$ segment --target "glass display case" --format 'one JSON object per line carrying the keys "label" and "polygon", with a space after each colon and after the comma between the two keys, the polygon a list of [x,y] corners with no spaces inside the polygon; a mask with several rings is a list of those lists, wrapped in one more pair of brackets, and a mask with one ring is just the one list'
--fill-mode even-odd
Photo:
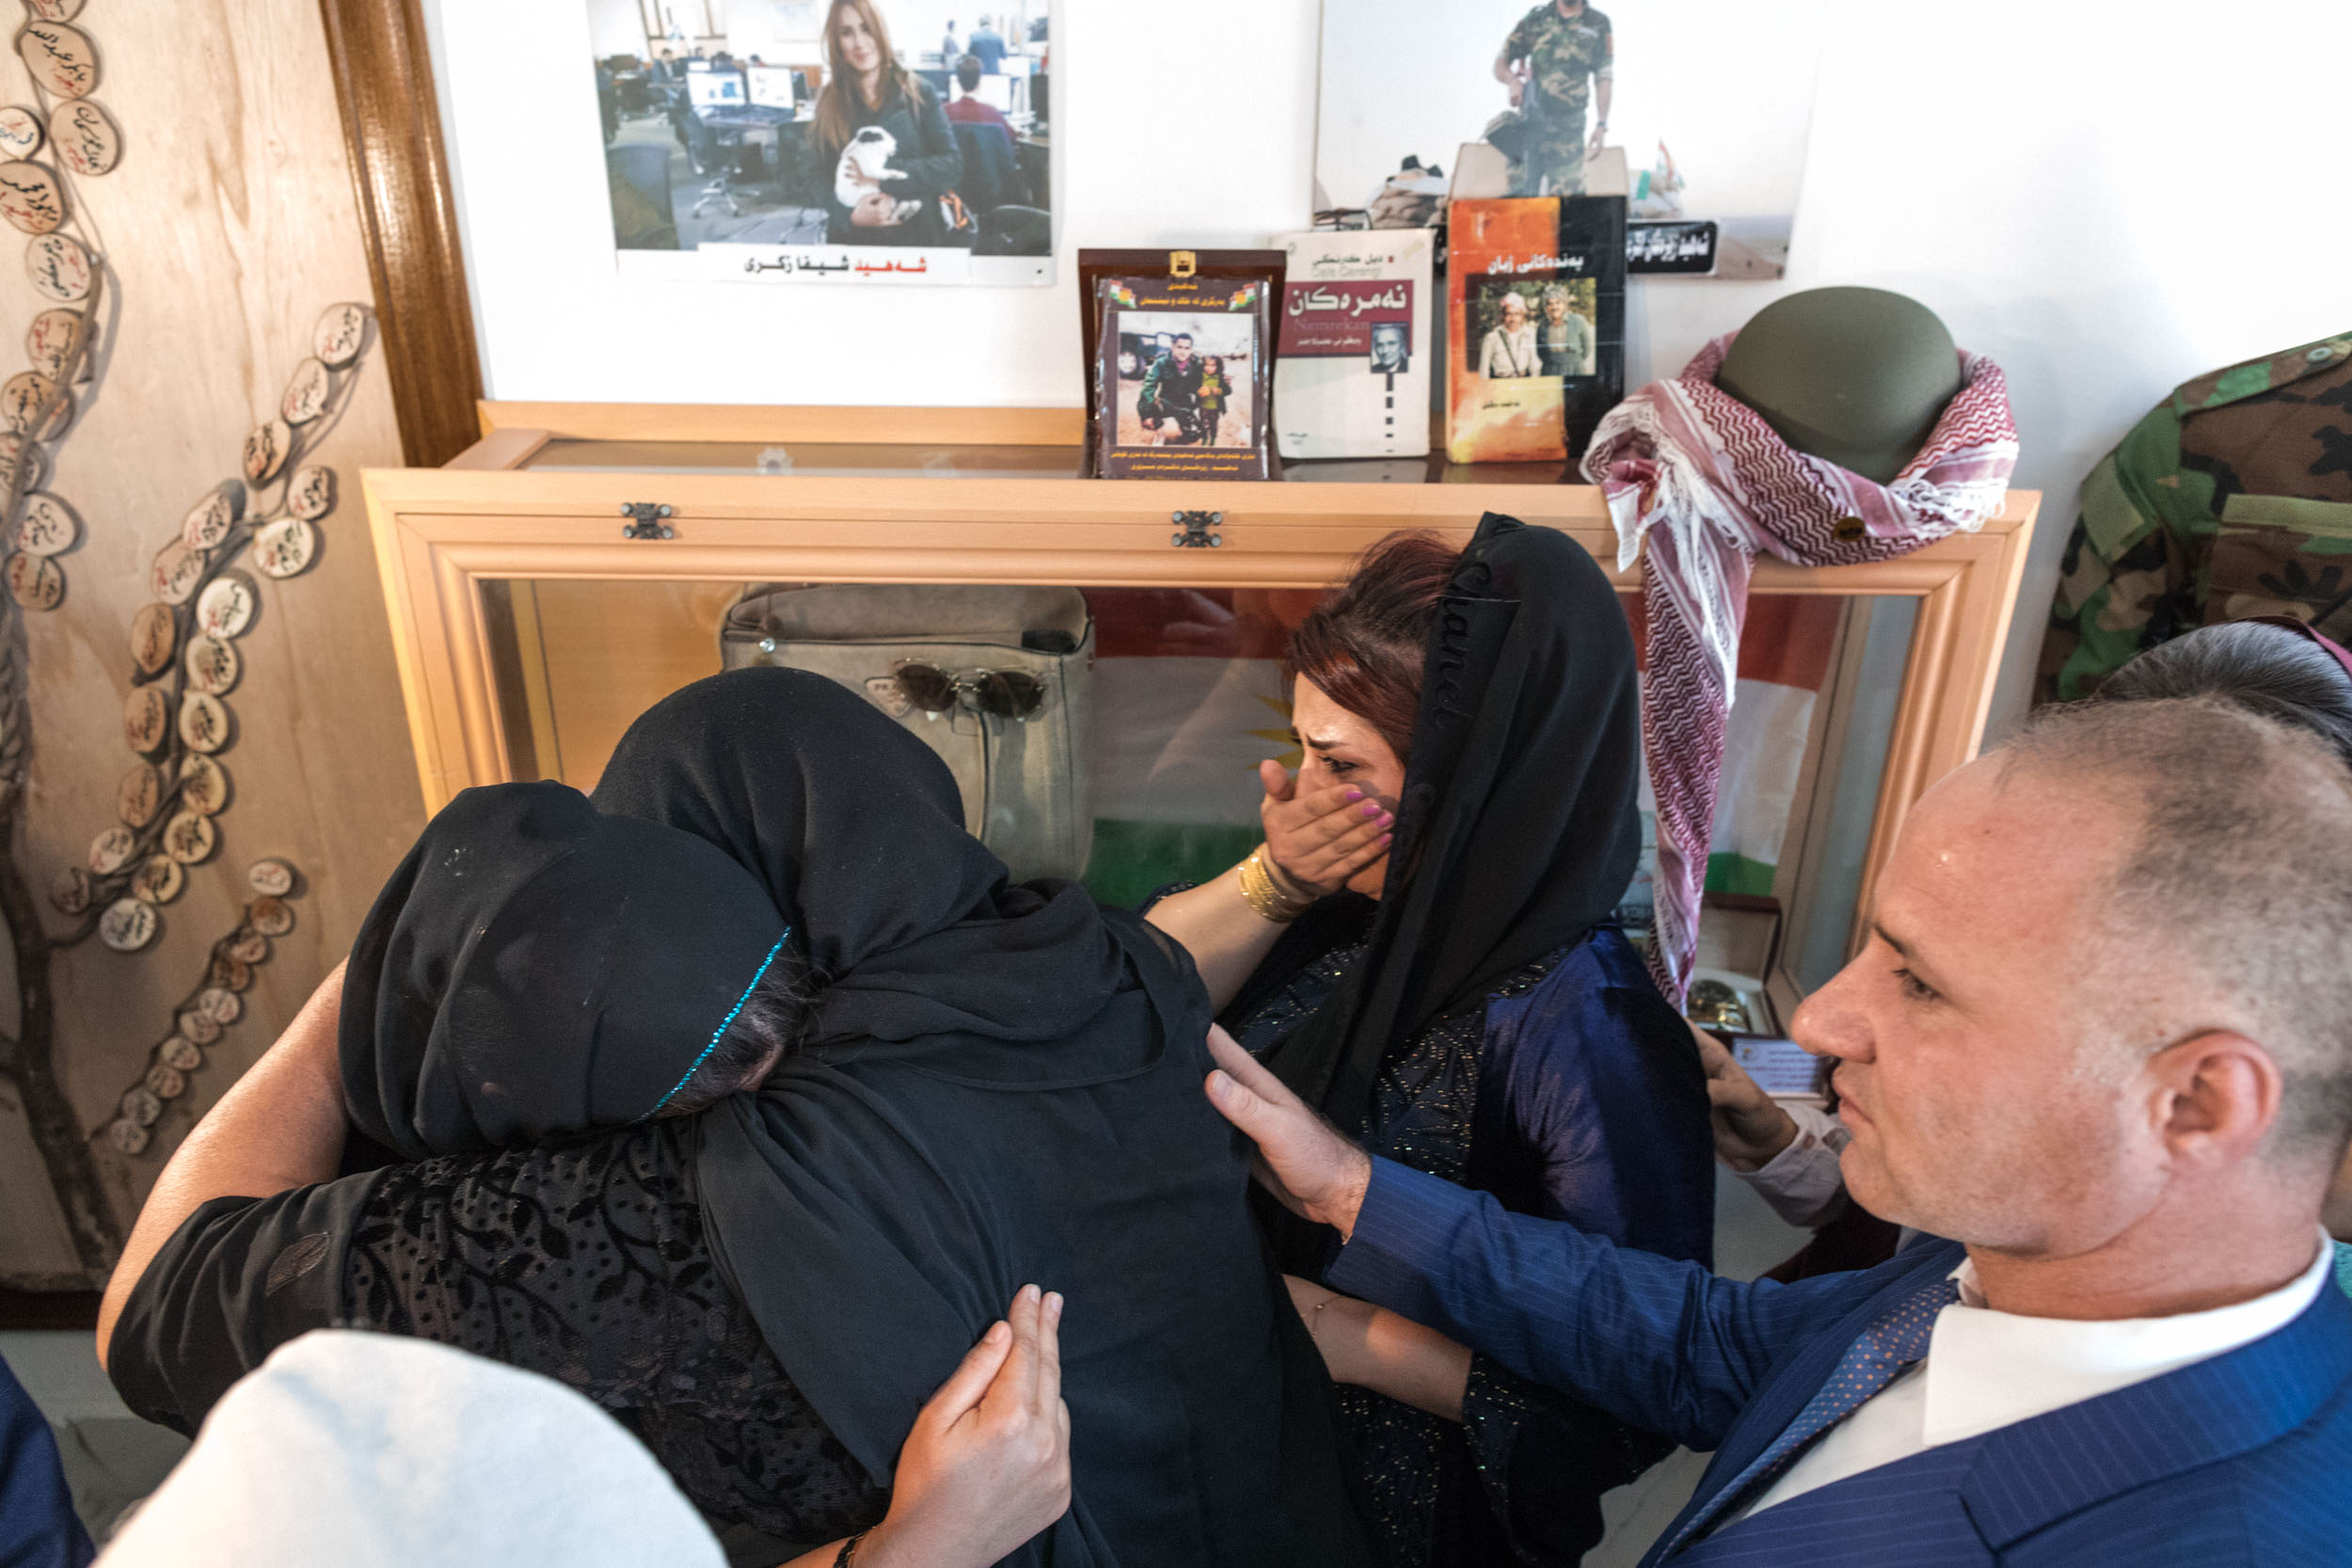
{"label": "glass display case", "polygon": [[[1465,539],[1489,509],[1566,532],[1611,569],[1640,634],[1639,569],[1620,574],[1603,499],[1563,464],[1458,467],[1432,460],[1295,463],[1268,483],[1111,482],[1085,478],[1081,410],[771,408],[485,404],[483,440],[442,469],[369,470],[363,480],[427,808],[470,784],[543,776],[591,788],[627,723],[663,694],[724,666],[796,663],[860,690],[930,743],[956,771],[971,824],[1023,875],[1081,876],[1104,899],[1131,906],[1163,884],[1215,875],[1256,843],[1257,762],[1294,753],[1280,657],[1287,632],[1367,546],[1403,527]],[[1921,790],[1977,750],[2039,498],[2014,491],[2001,517],[1894,562],[1819,570],[1760,562],[1753,584],[1701,948],[1767,1031],[1843,959],[1895,826]],[[1646,897],[1638,876],[1624,912],[1638,925]]]}

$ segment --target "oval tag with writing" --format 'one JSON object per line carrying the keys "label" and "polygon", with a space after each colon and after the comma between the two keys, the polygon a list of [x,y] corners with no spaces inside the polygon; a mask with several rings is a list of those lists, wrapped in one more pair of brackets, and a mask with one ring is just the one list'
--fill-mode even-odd
{"label": "oval tag with writing", "polygon": [[38,151],[45,139],[45,130],[37,110],[21,105],[0,105],[0,155],[14,159],[29,158]]}
{"label": "oval tag with writing", "polygon": [[86,248],[70,235],[55,232],[37,237],[27,247],[26,271],[37,291],[46,298],[64,304],[78,303],[89,294],[94,273],[93,264]]}
{"label": "oval tag with writing", "polygon": [[43,556],[19,554],[9,557],[7,568],[7,579],[11,595],[24,609],[39,611],[54,610],[62,600],[65,589],[64,573],[56,561]]}
{"label": "oval tag with writing", "polygon": [[18,52],[36,83],[55,97],[71,100],[85,97],[96,87],[100,76],[95,43],[80,29],[56,22],[33,21],[18,37]]}
{"label": "oval tag with writing", "polygon": [[65,103],[54,113],[47,131],[57,160],[79,176],[99,177],[110,172],[119,162],[122,146],[121,134],[105,110],[93,102],[86,100]]}
{"label": "oval tag with writing", "polygon": [[23,161],[0,164],[0,215],[22,231],[37,235],[48,234],[62,226],[67,216],[65,195],[52,171],[39,164]]}

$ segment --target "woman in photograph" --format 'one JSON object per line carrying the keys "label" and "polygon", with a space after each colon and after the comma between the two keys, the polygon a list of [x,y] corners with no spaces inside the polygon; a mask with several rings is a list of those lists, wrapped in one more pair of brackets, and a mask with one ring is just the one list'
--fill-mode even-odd
{"label": "woman in photograph", "polygon": [[1564,284],[1550,283],[1540,295],[1545,321],[1536,331],[1540,375],[1566,377],[1592,373],[1594,339],[1590,323],[1572,309],[1569,293]]}
{"label": "woman in photograph", "polygon": [[1490,379],[1533,377],[1540,373],[1536,341],[1524,297],[1515,290],[1504,294],[1500,303],[1502,321],[1483,337],[1481,355],[1481,375]]}
{"label": "woman in photograph", "polygon": [[[1510,1211],[1562,1220],[1661,1256],[1707,1262],[1712,1247],[1713,1156],[1705,1078],[1683,1020],[1660,995],[1612,913],[1634,872],[1640,845],[1638,705],[1634,646],[1623,609],[1599,565],[1564,534],[1489,515],[1466,551],[1418,531],[1391,535],[1293,633],[1294,723],[1304,759],[1296,779],[1265,763],[1264,846],[1216,880],[1160,897],[1146,917],[1187,946],[1229,1031],[1301,1095],[1376,1154],[1495,1196]],[[1400,1568],[1503,1563],[1573,1564],[1603,1533],[1599,1497],[1661,1457],[1673,1445],[1462,1352],[1445,1382],[1405,1403],[1346,1382],[1363,1362],[1370,1309],[1311,1282],[1327,1259],[1328,1234],[1282,1216],[1276,1234],[1294,1293],[1335,1374],[1368,1522]]]}
{"label": "woman in photograph", "polygon": [[[832,0],[823,33],[829,71],[815,106],[811,141],[828,217],[828,245],[937,245],[951,242],[939,202],[962,178],[962,161],[942,104],[931,88],[898,63],[875,0]],[[860,137],[871,129],[881,135]]]}

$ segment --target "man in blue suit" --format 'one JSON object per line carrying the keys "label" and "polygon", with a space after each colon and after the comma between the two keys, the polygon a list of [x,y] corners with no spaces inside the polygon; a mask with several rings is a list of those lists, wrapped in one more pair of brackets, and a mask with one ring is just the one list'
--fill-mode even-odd
{"label": "man in blue suit", "polygon": [[[1874,1270],[1788,1284],[1739,1284],[1500,1208],[1488,1197],[1364,1155],[1221,1037],[1210,1096],[1259,1145],[1268,1187],[1343,1239],[1327,1282],[1455,1338],[1522,1373],[1715,1455],[1691,1503],[1650,1550],[1649,1564],[1775,1568],[2341,1563],[2352,1560],[2352,1304],[2331,1287],[2320,1202],[2352,1133],[2352,1042],[2343,986],[2352,972],[2352,778],[2313,741],[2230,706],[2174,700],[2049,712],[2014,743],[1943,781],[1911,813],[1879,881],[1867,945],[1794,1020],[1797,1038],[1837,1062],[1847,1185],[1860,1203],[1935,1237]],[[1454,1377],[1467,1358],[1437,1335],[1421,1334]]]}

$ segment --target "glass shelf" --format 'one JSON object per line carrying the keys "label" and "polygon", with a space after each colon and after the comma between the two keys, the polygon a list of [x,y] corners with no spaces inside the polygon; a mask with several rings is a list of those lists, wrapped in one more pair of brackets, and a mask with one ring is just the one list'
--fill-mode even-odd
{"label": "glass shelf", "polygon": [[[1087,448],[1069,445],[1052,446],[646,440],[591,439],[558,436],[542,445],[521,465],[526,470],[586,473],[754,475],[770,474],[805,477],[1079,480],[1089,477]],[[1279,466],[1278,479],[1284,483],[1437,484],[1452,483],[1575,484],[1583,483],[1568,462],[1455,465],[1435,451],[1425,458],[1303,460]],[[789,467],[779,466],[778,452],[789,457]]]}

